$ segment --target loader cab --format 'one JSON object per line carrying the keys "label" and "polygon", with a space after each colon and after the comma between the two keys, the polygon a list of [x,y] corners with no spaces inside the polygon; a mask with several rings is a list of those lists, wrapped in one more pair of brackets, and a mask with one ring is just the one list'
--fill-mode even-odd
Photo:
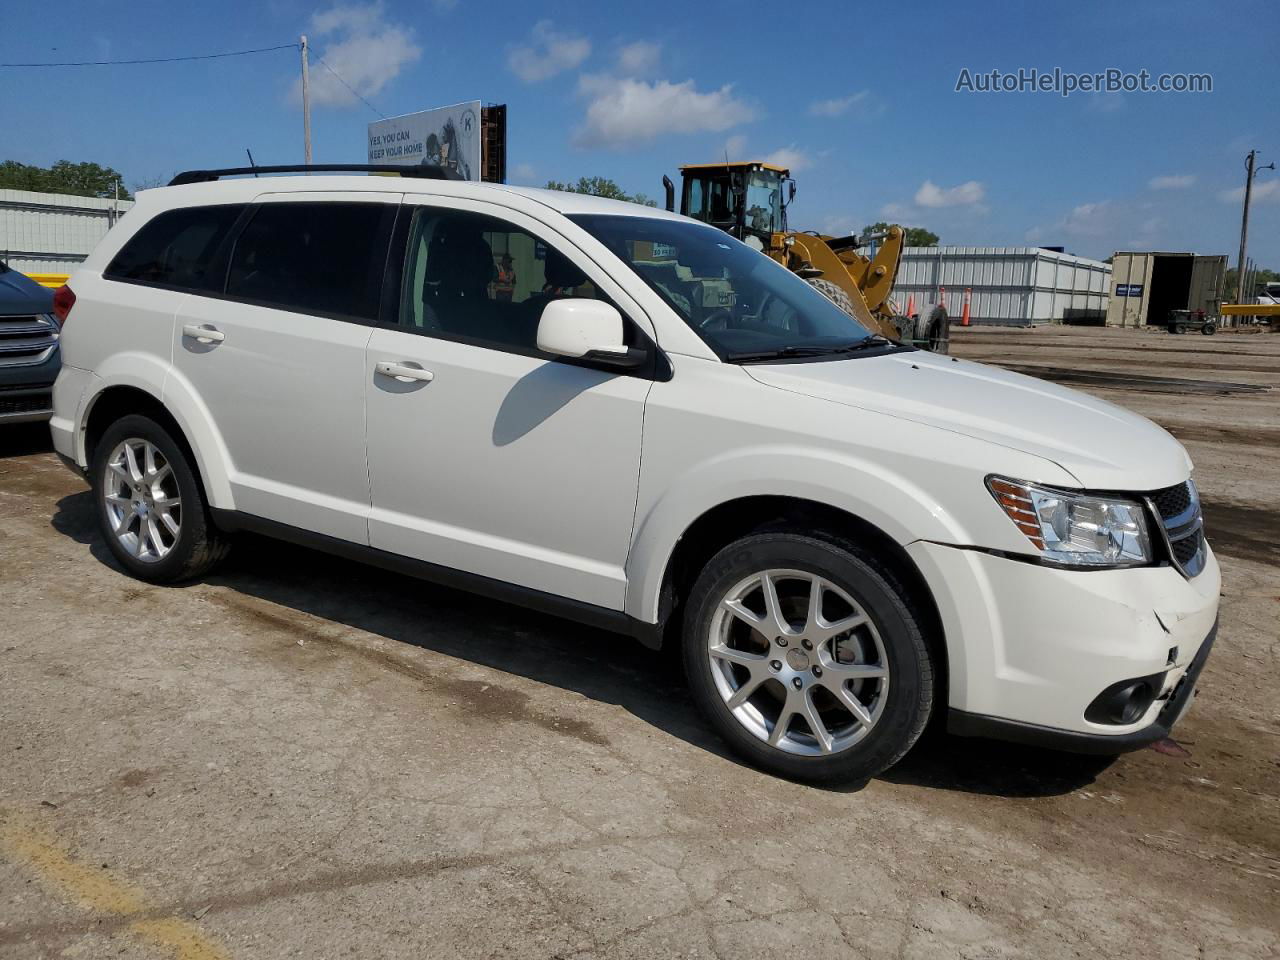
{"label": "loader cab", "polygon": [[[740,163],[696,164],[681,167],[683,181],[680,212],[730,233],[735,237],[761,249],[769,249],[773,235],[786,232],[786,208],[795,193],[795,184],[786,168],[764,162],[744,162]],[[784,198],[784,184],[788,190]]]}

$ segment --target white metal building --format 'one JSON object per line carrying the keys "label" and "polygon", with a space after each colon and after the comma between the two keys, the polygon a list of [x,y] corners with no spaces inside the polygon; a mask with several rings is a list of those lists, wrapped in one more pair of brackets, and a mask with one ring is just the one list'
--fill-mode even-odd
{"label": "white metal building", "polygon": [[13,268],[26,274],[67,274],[85,259],[113,223],[133,205],[132,201],[94,198],[5,189],[0,191],[0,256]]}
{"label": "white metal building", "polygon": [[1111,266],[1103,262],[1035,247],[992,247],[942,246],[905,248],[893,294],[900,310],[904,310],[913,296],[915,311],[924,317],[944,296],[948,315],[957,319],[961,316],[965,287],[971,290],[971,322],[979,323],[1020,324],[1078,322],[1103,324],[1111,287]]}

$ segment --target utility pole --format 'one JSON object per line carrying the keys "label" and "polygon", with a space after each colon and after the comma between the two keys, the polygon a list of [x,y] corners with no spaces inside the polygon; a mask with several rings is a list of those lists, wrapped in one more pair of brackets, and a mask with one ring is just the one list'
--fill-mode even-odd
{"label": "utility pole", "polygon": [[303,114],[304,136],[304,161],[307,166],[312,163],[310,100],[309,87],[309,74],[308,41],[306,35],[301,35],[300,40]]}
{"label": "utility pole", "polygon": [[[1245,303],[1245,298],[1246,285],[1245,280],[1248,220],[1251,200],[1252,183],[1256,174],[1255,167],[1257,150],[1251,150],[1246,159],[1246,181],[1244,193],[1242,218],[1239,253],[1237,271],[1237,283],[1236,302],[1240,304]],[[1275,170],[1275,162],[1257,169],[1268,169]]]}

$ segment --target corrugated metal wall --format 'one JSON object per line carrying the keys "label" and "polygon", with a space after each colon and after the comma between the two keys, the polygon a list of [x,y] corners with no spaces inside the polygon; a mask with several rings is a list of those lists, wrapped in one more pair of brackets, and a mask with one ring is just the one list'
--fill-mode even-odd
{"label": "corrugated metal wall", "polygon": [[67,273],[85,259],[116,219],[132,207],[134,202],[12,190],[0,190],[0,256],[13,268],[25,273]]}
{"label": "corrugated metal wall", "polygon": [[1061,323],[1064,319],[1104,321],[1110,289],[1111,267],[1103,262],[1032,247],[988,247],[942,246],[905,248],[893,294],[901,310],[914,295],[915,309],[923,315],[938,300],[944,287],[947,311],[952,317],[960,317],[965,287],[971,288],[971,321],[989,323]]}

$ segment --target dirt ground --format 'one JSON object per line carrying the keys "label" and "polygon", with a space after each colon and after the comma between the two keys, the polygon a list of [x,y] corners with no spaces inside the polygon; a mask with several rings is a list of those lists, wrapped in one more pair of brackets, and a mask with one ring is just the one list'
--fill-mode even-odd
{"label": "dirt ground", "polygon": [[1225,570],[1221,633],[1196,705],[1177,732],[1183,749],[1147,750],[1109,761],[930,734],[899,766],[861,789],[822,790],[774,779],[736,763],[693,713],[671,660],[613,636],[291,547],[248,539],[217,575],[181,588],[155,588],[124,577],[96,536],[86,486],[55,461],[42,428],[0,433],[0,956],[7,958],[688,957],[1275,957],[1280,949],[1280,671],[1280,335],[1181,336],[1119,331],[974,329],[956,333],[955,353],[1068,382],[1148,415],[1183,439],[1196,462],[1209,534]]}

